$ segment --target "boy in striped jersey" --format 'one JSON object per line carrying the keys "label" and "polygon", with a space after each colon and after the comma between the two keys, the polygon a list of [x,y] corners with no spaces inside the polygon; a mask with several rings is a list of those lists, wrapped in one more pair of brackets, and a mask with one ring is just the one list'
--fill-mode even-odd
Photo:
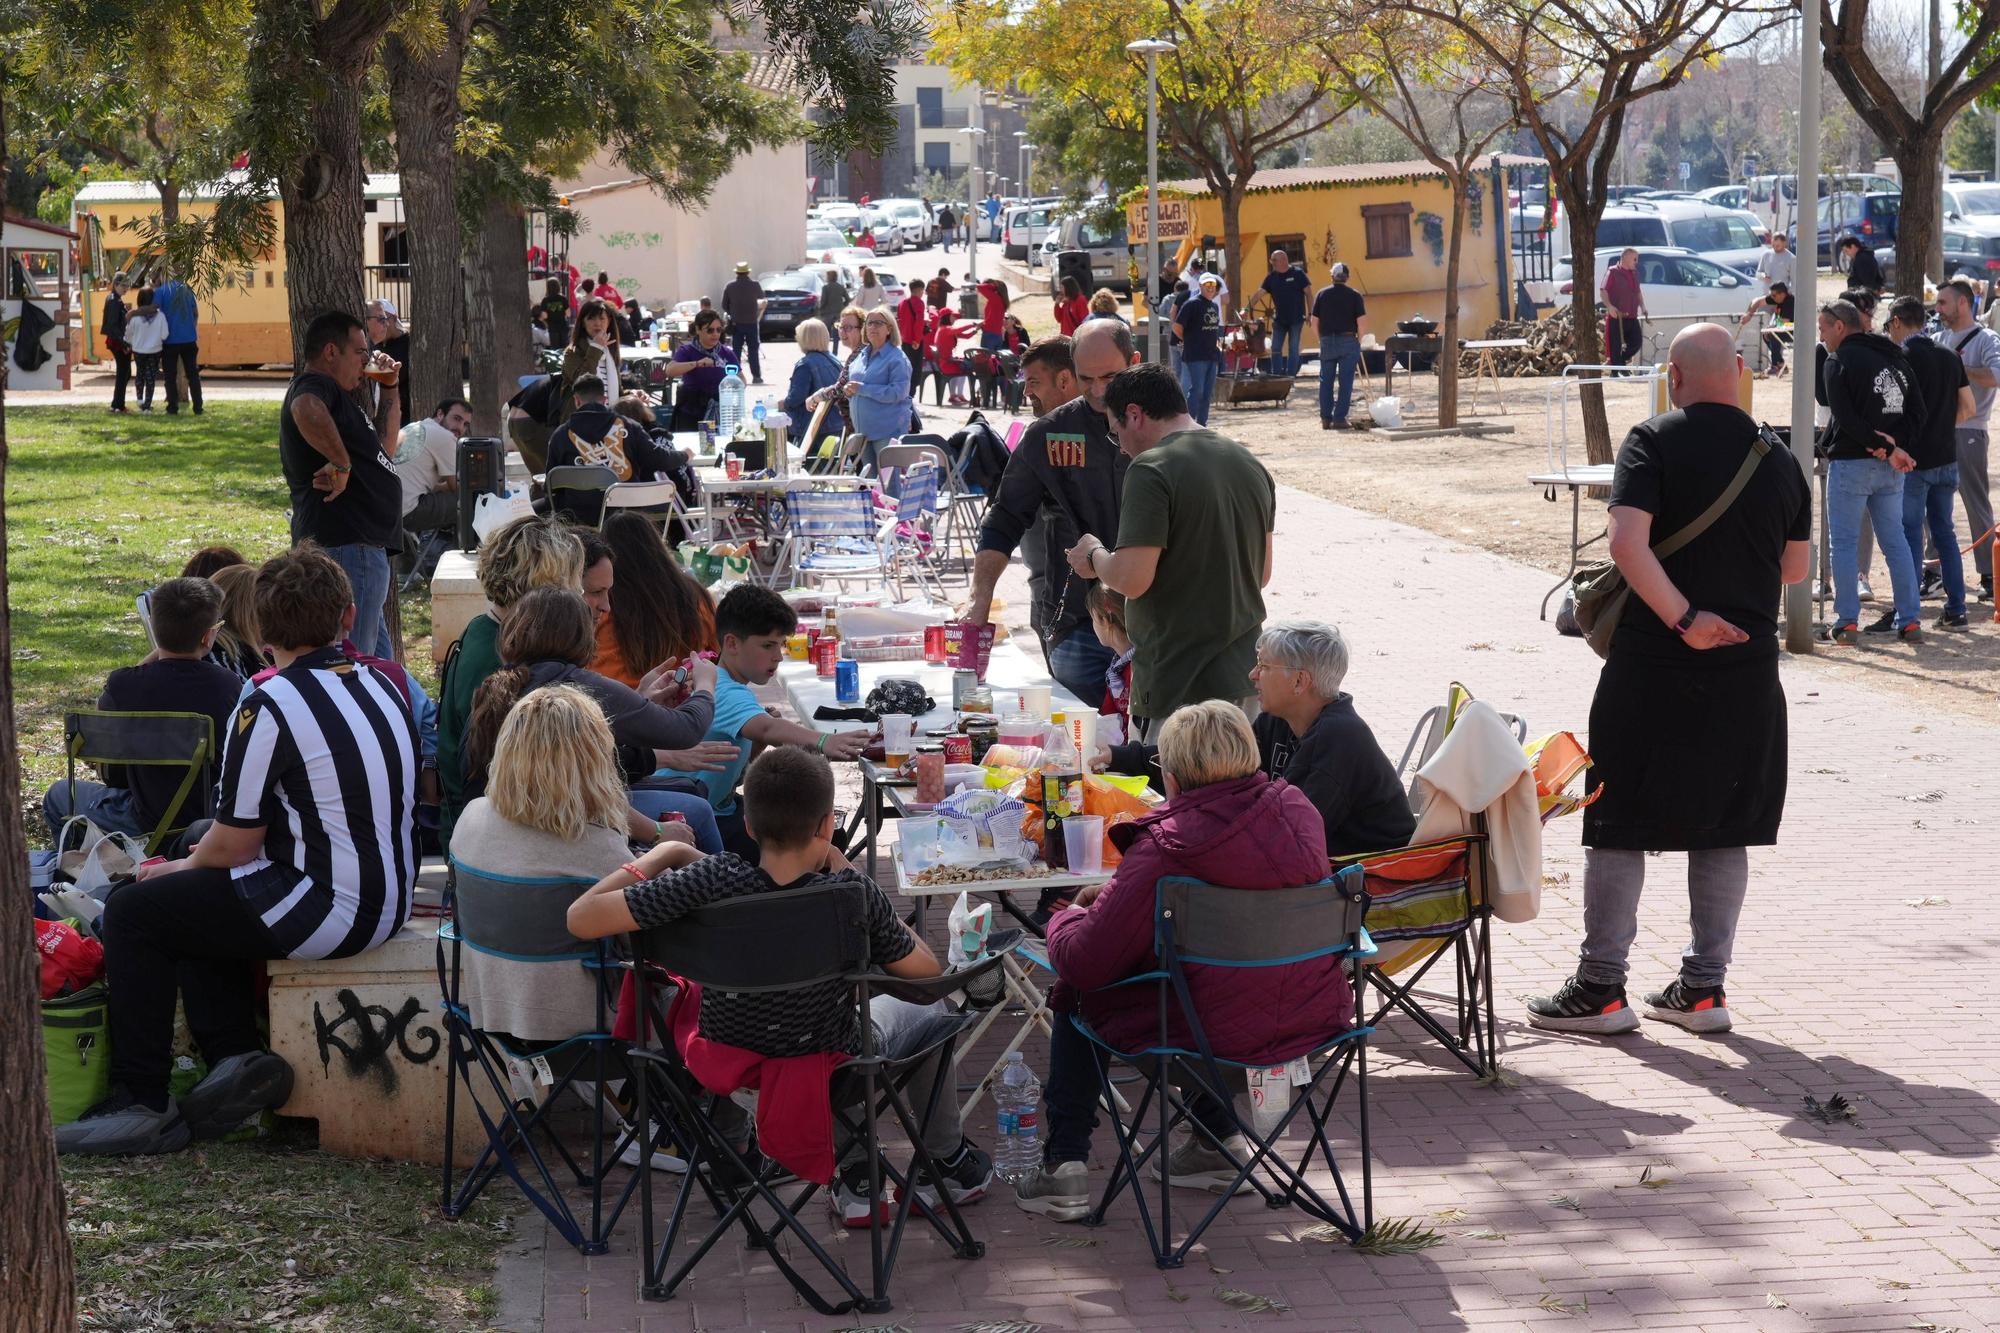
{"label": "boy in striped jersey", "polygon": [[[59,1152],[113,1156],[177,1151],[195,1137],[217,1137],[289,1096],[293,1074],[285,1060],[261,1048],[256,1028],[255,964],[269,958],[343,958],[379,946],[407,920],[417,869],[413,816],[418,744],[409,709],[387,679],[338,650],[356,614],[348,578],[331,556],[308,542],[263,564],[254,587],[257,623],[278,672],[246,697],[228,724],[217,817],[186,858],[142,866],[139,879],[112,893],[103,917],[112,1045],[110,1096],[58,1131]],[[176,988],[210,1072],[177,1106],[167,1092]]]}

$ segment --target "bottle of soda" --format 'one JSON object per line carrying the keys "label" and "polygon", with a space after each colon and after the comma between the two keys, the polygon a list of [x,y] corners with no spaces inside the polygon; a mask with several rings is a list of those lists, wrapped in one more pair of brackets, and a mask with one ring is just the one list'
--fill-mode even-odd
{"label": "bottle of soda", "polygon": [[1082,768],[1065,715],[1057,712],[1053,717],[1041,764],[1045,862],[1053,870],[1068,869],[1067,848],[1062,829],[1062,822],[1070,816],[1083,813]]}
{"label": "bottle of soda", "polygon": [[996,1124],[997,1140],[993,1156],[996,1175],[1010,1184],[1024,1181],[1040,1166],[1039,1115],[1041,1085],[1018,1050],[1009,1054],[1006,1066],[995,1088]]}

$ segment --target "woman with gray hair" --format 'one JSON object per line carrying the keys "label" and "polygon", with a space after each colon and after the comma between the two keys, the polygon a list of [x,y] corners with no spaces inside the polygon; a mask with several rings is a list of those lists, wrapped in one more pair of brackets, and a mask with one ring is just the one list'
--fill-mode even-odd
{"label": "woman with gray hair", "polygon": [[1317,620],[1287,620],[1268,624],[1258,640],[1256,665],[1251,674],[1261,711],[1253,726],[1263,772],[1302,790],[1323,816],[1329,855],[1339,856],[1405,846],[1415,829],[1414,814],[1394,768],[1342,686],[1348,667],[1348,648],[1338,628]]}

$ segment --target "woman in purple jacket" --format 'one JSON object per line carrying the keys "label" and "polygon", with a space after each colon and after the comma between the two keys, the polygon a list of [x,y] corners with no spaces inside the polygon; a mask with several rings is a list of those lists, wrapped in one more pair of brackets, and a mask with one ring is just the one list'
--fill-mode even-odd
{"label": "woman in purple jacket", "polygon": [[[1241,890],[1278,889],[1317,883],[1330,874],[1320,813],[1302,792],[1260,773],[1258,747],[1249,724],[1235,705],[1212,700],[1175,711],[1160,730],[1158,755],[1169,799],[1144,817],[1111,831],[1123,859],[1110,881],[1052,916],[1048,928],[1048,957],[1059,978],[1050,998],[1056,1012],[1044,1098],[1047,1133],[1044,1166],[1016,1187],[1018,1206],[1061,1222],[1080,1220],[1091,1208],[1085,1165],[1097,1119],[1099,1052],[1071,1021],[1079,1011],[1101,1037],[1121,1049],[1145,1048],[1158,1040],[1157,993],[1145,985],[1104,992],[1102,987],[1159,966],[1153,949],[1156,885],[1163,877],[1182,876]],[[1191,996],[1216,1056],[1258,1065],[1276,1065],[1309,1052],[1352,1021],[1352,994],[1334,958],[1248,971],[1191,965],[1187,969]],[[1220,1193],[1234,1180],[1237,1167],[1195,1135],[1168,1154],[1168,1173],[1173,1184]],[[1189,1099],[1194,1116],[1241,1161],[1249,1154],[1224,1108],[1197,1094]],[[1190,1035],[1169,1030],[1177,1044],[1190,1044]]]}

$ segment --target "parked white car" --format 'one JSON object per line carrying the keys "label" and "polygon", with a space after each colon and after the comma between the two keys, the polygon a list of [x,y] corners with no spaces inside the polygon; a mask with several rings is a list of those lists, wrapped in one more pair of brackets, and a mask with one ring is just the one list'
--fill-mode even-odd
{"label": "parked white car", "polygon": [[920,249],[929,247],[936,241],[936,225],[933,217],[926,212],[920,199],[891,199],[877,202],[876,212],[898,226],[906,247]]}
{"label": "parked white car", "polygon": [[814,223],[808,225],[806,232],[805,254],[819,256],[830,250],[845,248],[847,244],[846,236],[838,230],[830,226]]}
{"label": "parked white car", "polygon": [[1943,186],[1945,215],[1947,221],[1963,219],[1985,222],[2000,220],[2000,184],[1988,182],[1954,182]]}
{"label": "parked white car", "polygon": [[[1647,314],[1656,319],[1739,318],[1758,287],[1752,274],[1722,265],[1685,249],[1665,247],[1639,247],[1638,269],[1642,296]],[[1554,266],[1554,283],[1558,302],[1566,304],[1571,296],[1573,271],[1569,258],[1559,255]],[[1591,279],[1593,292],[1600,290],[1603,276],[1617,261],[1625,246],[1598,248],[1596,270]]]}
{"label": "parked white car", "polygon": [[[1596,242],[1598,249],[1635,247],[1690,251],[1727,268],[1753,267],[1764,247],[1759,218],[1745,211],[1725,208],[1695,200],[1633,199],[1606,208],[1597,230]],[[1551,253],[1562,258],[1570,253],[1569,215],[1559,210],[1550,240]]]}
{"label": "parked white car", "polygon": [[1001,239],[1004,257],[1011,259],[1026,259],[1030,251],[1038,247],[1056,225],[1058,218],[1053,207],[1045,204],[1021,205],[1003,213]]}

